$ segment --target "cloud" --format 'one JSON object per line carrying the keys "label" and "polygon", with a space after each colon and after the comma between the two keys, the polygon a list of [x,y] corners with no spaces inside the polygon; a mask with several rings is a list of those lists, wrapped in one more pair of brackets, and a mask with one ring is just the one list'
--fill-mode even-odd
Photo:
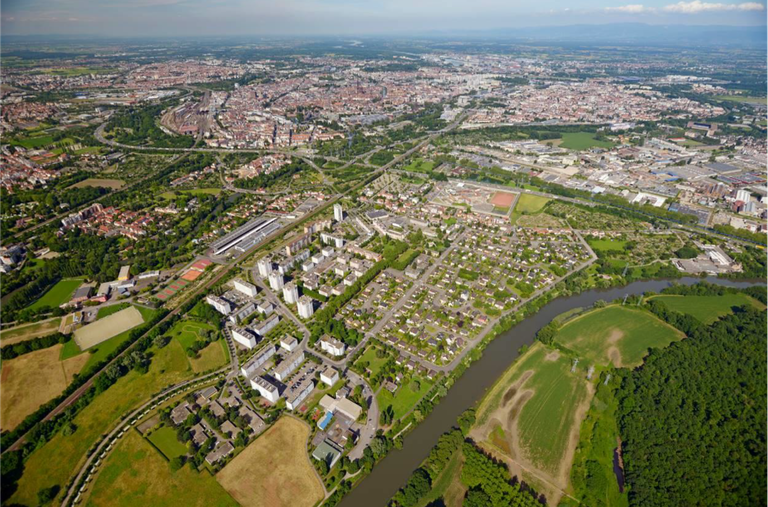
{"label": "cloud", "polygon": [[695,14],[705,12],[734,11],[763,11],[765,8],[763,4],[755,2],[748,2],[737,4],[711,3],[698,0],[693,0],[688,2],[683,1],[665,6],[663,10],[667,12],[687,14]]}
{"label": "cloud", "polygon": [[649,12],[654,9],[648,8],[641,4],[630,4],[622,6],[614,7],[606,7],[604,11],[611,12],[615,12],[631,14],[637,14]]}

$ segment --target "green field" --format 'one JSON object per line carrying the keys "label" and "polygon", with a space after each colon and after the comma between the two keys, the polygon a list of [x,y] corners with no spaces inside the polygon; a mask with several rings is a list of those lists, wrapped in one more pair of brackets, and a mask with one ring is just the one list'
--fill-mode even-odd
{"label": "green field", "polygon": [[593,240],[588,240],[588,243],[593,250],[605,252],[616,251],[623,251],[625,246],[627,242],[622,240],[606,239],[595,239]]}
{"label": "green field", "polygon": [[[416,507],[425,507],[438,499],[442,499],[446,507],[457,507],[462,505],[463,500],[466,488],[460,479],[461,469],[463,461],[463,454],[460,447],[453,455],[445,467],[440,474],[435,480],[429,493],[419,500]],[[443,505],[439,503],[434,505]]]}
{"label": "green field", "polygon": [[718,100],[722,100],[732,102],[743,103],[766,104],[766,97],[756,97],[740,95],[715,95],[711,98]]}
{"label": "green field", "polygon": [[17,140],[11,140],[11,144],[14,145],[21,146],[28,149],[37,149],[45,147],[53,143],[53,139],[52,136],[46,135],[41,135],[43,136],[38,136],[22,138]]}
{"label": "green field", "polygon": [[130,304],[126,303],[119,303],[99,308],[97,315],[97,319],[101,319],[108,316],[118,312],[130,306]]}
{"label": "green field", "polygon": [[546,204],[551,199],[544,197],[526,193],[521,193],[511,216],[511,220],[513,224],[517,222],[518,218],[524,214],[535,214],[542,210]]}
{"label": "green field", "polygon": [[647,311],[616,305],[611,305],[585,314],[570,321],[561,328],[555,337],[557,343],[574,352],[581,358],[591,363],[607,366],[612,363],[616,366],[637,366],[641,363],[649,348],[662,348],[683,337],[682,333],[661,321]]}
{"label": "green field", "polygon": [[[192,372],[183,349],[178,342],[172,342],[162,349],[149,349],[153,356],[151,366],[145,375],[132,370],[108,389],[94,398],[92,402],[74,417],[73,422],[77,428],[73,434],[68,436],[58,433],[46,444],[32,452],[25,464],[24,472],[18,483],[18,489],[8,502],[26,505],[37,505],[37,492],[42,488],[57,485],[64,487],[68,479],[82,461],[87,451],[99,437],[113,427],[122,415],[161,389],[191,377]],[[119,463],[121,467],[134,466],[134,460]],[[147,450],[152,453],[167,466],[164,460],[147,446]],[[154,482],[156,477],[149,475],[143,479]]]}
{"label": "green field", "polygon": [[573,150],[586,150],[593,147],[608,148],[615,146],[613,142],[596,139],[594,133],[584,132],[570,132],[563,134],[562,141],[559,146],[565,148]]}
{"label": "green field", "polygon": [[238,505],[208,472],[204,471],[199,473],[186,466],[172,473],[169,465],[136,431],[130,431],[119,443],[113,452],[107,459],[93,484],[91,492],[85,506],[143,507],[161,505],[181,505],[191,507],[234,507]]}
{"label": "green field", "polygon": [[765,306],[745,294],[726,294],[719,296],[693,296],[689,295],[685,296],[671,295],[658,296],[654,298],[663,302],[672,310],[690,315],[705,324],[709,324],[717,320],[722,316],[732,313],[732,307],[737,307],[745,305],[751,305],[758,309],[765,309]]}
{"label": "green field", "polygon": [[75,291],[83,282],[84,278],[72,278],[70,279],[63,279],[58,282],[39,299],[29,306],[30,309],[38,309],[47,306],[55,308],[69,301]]}
{"label": "green field", "polygon": [[147,439],[153,444],[170,460],[178,456],[182,456],[188,453],[187,447],[177,439],[176,432],[172,427],[164,426],[151,434]]}
{"label": "green field", "polygon": [[411,410],[417,403],[429,390],[433,384],[429,380],[418,377],[414,377],[420,382],[420,387],[417,392],[411,391],[410,382],[405,382],[397,390],[394,395],[385,389],[381,389],[377,395],[377,400],[381,410],[385,409],[391,404],[394,411],[394,420],[399,419]]}
{"label": "green field", "polygon": [[413,172],[429,172],[433,170],[436,164],[432,161],[428,161],[420,158],[416,158],[411,161],[407,166],[403,167],[403,170]]}
{"label": "green field", "polygon": [[175,324],[167,334],[172,337],[177,339],[184,349],[188,348],[197,340],[201,338],[200,332],[203,330],[217,331],[213,325],[207,323],[189,320],[181,320]]}
{"label": "green field", "polygon": [[363,362],[367,361],[369,363],[368,368],[371,372],[371,376],[375,376],[381,369],[388,360],[390,356],[388,354],[382,358],[378,358],[376,355],[377,346],[369,346],[358,360],[357,362]]}
{"label": "green field", "polygon": [[488,394],[480,406],[474,435],[478,440],[487,442],[503,454],[528,463],[533,467],[553,477],[557,477],[562,468],[571,466],[568,456],[570,436],[580,422],[576,409],[590,398],[583,368],[577,368],[575,372],[571,372],[571,359],[537,342],[515,362]]}

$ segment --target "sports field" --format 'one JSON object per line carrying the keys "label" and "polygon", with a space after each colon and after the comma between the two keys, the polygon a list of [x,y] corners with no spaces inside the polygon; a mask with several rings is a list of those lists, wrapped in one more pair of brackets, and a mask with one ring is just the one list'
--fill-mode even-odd
{"label": "sports field", "polygon": [[234,507],[238,505],[208,472],[199,473],[186,466],[172,473],[168,462],[161,456],[135,431],[129,431],[121,440],[103,465],[93,484],[86,506],[141,507],[168,505],[176,505],[194,507]]}
{"label": "sports field", "polygon": [[546,204],[551,199],[527,193],[521,193],[513,210],[511,217],[512,224],[517,223],[517,221],[523,214],[535,214],[542,210]]}
{"label": "sports field", "polygon": [[614,147],[615,143],[605,140],[600,140],[596,139],[594,134],[589,132],[569,132],[562,135],[562,142],[558,145],[561,147],[573,150],[586,150],[593,147],[608,148]]}
{"label": "sports field", "polygon": [[311,431],[306,423],[289,416],[283,416],[278,421],[237,456],[216,475],[217,480],[232,497],[243,506],[254,507],[311,507],[324,498],[324,489],[314,469],[309,463],[306,444]]}
{"label": "sports field", "polygon": [[[37,492],[42,488],[57,485],[64,486],[71,474],[83,460],[87,451],[101,435],[113,427],[122,415],[164,387],[191,378],[192,372],[183,349],[177,341],[172,341],[163,349],[150,348],[153,357],[149,370],[145,375],[133,370],[118,380],[112,387],[95,397],[72,421],[78,429],[71,435],[65,437],[60,431],[46,444],[32,452],[26,462],[23,474],[18,483],[18,489],[9,500],[10,504],[37,505]],[[154,482],[155,478],[151,475],[126,478],[125,479]],[[161,456],[144,443],[154,456],[168,466]],[[126,461],[121,467],[134,466]],[[113,505],[107,501],[98,505]],[[141,490],[137,489],[133,493],[138,496]],[[122,501],[131,502],[131,498],[126,498]],[[142,505],[154,505],[150,502]]]}
{"label": "sports field", "polygon": [[38,309],[47,306],[55,308],[69,301],[75,291],[83,282],[83,278],[72,278],[70,279],[63,279],[58,282],[40,298],[28,307],[31,309]]}
{"label": "sports field", "polygon": [[476,426],[471,430],[470,437],[492,449],[495,454],[506,459],[514,474],[520,474],[528,480],[547,486],[548,500],[559,496],[558,492],[567,489],[571,465],[578,438],[579,427],[591,398],[591,385],[586,381],[584,369],[577,368],[575,372],[571,372],[571,360],[557,351],[537,342],[519,358],[486,395],[478,409]]}
{"label": "sports field", "polygon": [[489,203],[497,207],[504,208],[509,208],[515,200],[516,194],[508,192],[496,192],[491,199]]}
{"label": "sports field", "polygon": [[115,179],[88,178],[73,185],[71,188],[96,187],[100,187],[114,189],[120,189],[125,183],[123,180]]}
{"label": "sports field", "polygon": [[647,311],[619,305],[611,305],[587,313],[568,322],[560,329],[555,337],[555,341],[589,362],[604,365],[612,364],[619,367],[640,365],[649,348],[662,348],[684,337],[681,332],[661,321]]}
{"label": "sports field", "polygon": [[707,325],[726,315],[732,313],[732,308],[747,305],[751,305],[758,309],[763,310],[765,306],[745,294],[727,294],[719,296],[690,296],[668,295],[658,296],[654,298],[663,302],[672,310],[690,315]]}
{"label": "sports field", "polygon": [[588,240],[588,243],[593,250],[600,251],[608,252],[613,251],[623,251],[627,241],[608,239],[596,239],[594,240]]}
{"label": "sports field", "polygon": [[45,336],[52,334],[58,330],[61,322],[61,318],[56,318],[46,321],[4,329],[0,334],[0,343],[4,346],[22,342],[31,339]]}
{"label": "sports field", "polygon": [[115,336],[131,329],[143,323],[144,319],[142,315],[135,307],[131,306],[85,326],[77,329],[74,333],[74,339],[81,350],[86,350],[107,340]]}
{"label": "sports field", "polygon": [[62,361],[58,360],[63,345],[58,344],[51,347],[32,352],[3,362],[0,383],[1,394],[0,399],[0,426],[3,431],[11,430],[42,405],[62,393],[72,379],[74,374],[80,372],[87,359],[85,355]]}

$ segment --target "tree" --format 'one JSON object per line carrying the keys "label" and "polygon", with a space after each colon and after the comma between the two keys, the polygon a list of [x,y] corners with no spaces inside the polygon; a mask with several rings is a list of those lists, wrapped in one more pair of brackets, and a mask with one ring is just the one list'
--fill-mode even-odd
{"label": "tree", "polygon": [[462,504],[463,507],[486,507],[491,505],[491,499],[485,492],[478,488],[474,488],[469,490]]}
{"label": "tree", "polygon": [[63,425],[62,430],[62,434],[65,436],[71,436],[77,430],[77,426],[73,423],[69,421]]}
{"label": "tree", "polygon": [[170,462],[170,468],[172,472],[175,472],[183,467],[186,462],[186,458],[183,456],[178,456],[173,458]]}
{"label": "tree", "polygon": [[37,493],[37,497],[39,505],[45,505],[51,502],[58,494],[60,490],[60,485],[56,485],[46,488],[41,488]]}

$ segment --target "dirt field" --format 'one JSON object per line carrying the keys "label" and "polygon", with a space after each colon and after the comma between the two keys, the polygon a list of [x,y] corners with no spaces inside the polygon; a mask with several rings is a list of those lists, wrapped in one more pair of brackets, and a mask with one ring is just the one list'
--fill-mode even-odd
{"label": "dirt field", "polygon": [[243,506],[252,507],[311,507],[324,497],[323,487],[310,464],[306,449],[306,443],[310,432],[305,423],[288,416],[283,416],[278,422],[251,444],[215,476],[218,481],[231,496]]}
{"label": "dirt field", "polygon": [[496,192],[490,200],[490,204],[502,208],[509,208],[515,200],[516,194],[511,193],[507,192]]}
{"label": "dirt field", "polygon": [[578,443],[580,424],[584,417],[592,396],[592,385],[583,380],[584,371],[571,372],[570,360],[556,351],[537,343],[515,363],[484,400],[478,412],[478,422],[469,435],[488,451],[508,464],[513,475],[521,477],[546,496],[549,504],[556,505],[569,486],[569,477],[575,449]]}
{"label": "dirt field", "polygon": [[57,344],[55,346],[29,353],[14,359],[3,361],[0,388],[2,392],[0,399],[0,425],[3,431],[12,430],[28,415],[32,413],[40,406],[59,395],[71,381],[73,375],[81,370],[88,358],[86,353],[63,361],[58,360],[63,345]]}
{"label": "dirt field", "polygon": [[89,348],[105,341],[110,338],[139,325],[144,322],[142,315],[135,307],[132,306],[78,329],[74,333],[74,339],[81,350],[85,350]]}
{"label": "dirt field", "polygon": [[89,178],[72,185],[71,189],[72,188],[95,187],[99,187],[115,189],[120,189],[125,183],[124,181],[117,179],[107,179]]}
{"label": "dirt field", "polygon": [[9,345],[52,334],[59,329],[61,318],[56,318],[42,322],[36,323],[5,329],[0,334],[0,342],[4,346]]}

